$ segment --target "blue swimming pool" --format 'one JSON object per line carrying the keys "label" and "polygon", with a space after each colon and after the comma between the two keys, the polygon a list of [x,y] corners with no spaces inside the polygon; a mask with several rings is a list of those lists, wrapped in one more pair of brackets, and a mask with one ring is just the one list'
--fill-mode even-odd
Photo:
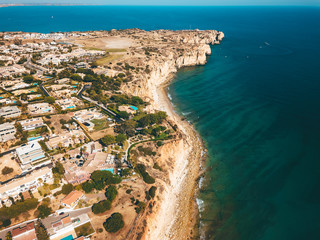
{"label": "blue swimming pool", "polygon": [[107,168],[109,169],[104,169],[101,171],[109,171],[113,173],[114,175],[114,168]]}
{"label": "blue swimming pool", "polygon": [[130,106],[130,108],[136,111],[137,109],[138,111],[138,108],[134,106]]}
{"label": "blue swimming pool", "polygon": [[68,106],[70,107],[66,107],[66,109],[71,109],[76,107],[74,106]]}
{"label": "blue swimming pool", "polygon": [[41,138],[41,136],[36,136],[38,137],[32,137],[28,138],[28,142],[29,141],[35,140]]}
{"label": "blue swimming pool", "polygon": [[73,240],[74,239],[72,235],[69,235],[65,237],[60,240]]}

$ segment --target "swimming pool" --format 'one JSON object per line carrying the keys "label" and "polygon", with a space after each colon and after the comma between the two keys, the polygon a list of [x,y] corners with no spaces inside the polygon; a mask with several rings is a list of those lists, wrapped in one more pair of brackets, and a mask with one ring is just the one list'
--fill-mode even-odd
{"label": "swimming pool", "polygon": [[130,106],[130,108],[136,111],[138,110],[138,108],[134,106]]}
{"label": "swimming pool", "polygon": [[74,239],[72,235],[69,235],[65,237],[60,240],[73,240]]}
{"label": "swimming pool", "polygon": [[74,106],[68,106],[70,107],[66,107],[66,109],[71,109],[76,107]]}
{"label": "swimming pool", "polygon": [[32,137],[28,138],[28,142],[29,141],[35,140],[41,138],[41,136],[36,136],[38,137]]}
{"label": "swimming pool", "polygon": [[101,171],[109,171],[113,173],[114,175],[114,168],[107,168],[109,169],[104,169]]}

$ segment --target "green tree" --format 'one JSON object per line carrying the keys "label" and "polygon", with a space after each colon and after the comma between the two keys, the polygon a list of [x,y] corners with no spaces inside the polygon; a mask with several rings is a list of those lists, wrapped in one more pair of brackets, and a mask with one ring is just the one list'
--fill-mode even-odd
{"label": "green tree", "polygon": [[6,236],[6,240],[12,240],[12,234],[10,230],[9,232],[7,232]]}
{"label": "green tree", "polygon": [[155,183],[155,179],[148,174],[148,172],[146,172],[146,167],[142,164],[137,164],[137,166],[135,168],[136,172],[140,174],[143,178],[143,179],[147,184],[151,184]]}
{"label": "green tree", "polygon": [[53,174],[58,173],[60,175],[64,175],[65,171],[64,167],[63,166],[61,162],[60,164],[59,160],[57,163],[56,161],[55,167],[52,168],[52,170]]}
{"label": "green tree", "polygon": [[103,225],[107,232],[114,233],[118,231],[122,228],[124,227],[124,223],[122,215],[119,213],[113,213],[110,217],[106,219],[106,220],[103,224]]}
{"label": "green tree", "polygon": [[35,227],[37,238],[37,239],[42,240],[49,240],[50,238],[46,228],[45,227],[39,219],[38,219]]}
{"label": "green tree", "polygon": [[51,96],[48,96],[44,98],[44,101],[50,104],[53,104],[55,102],[55,98]]}
{"label": "green tree", "polygon": [[62,187],[62,193],[66,195],[73,191],[74,188],[72,184],[64,184]]}
{"label": "green tree", "polygon": [[1,170],[3,171],[1,171],[3,175],[5,175],[9,174],[13,172],[13,168],[11,168],[6,166]]}
{"label": "green tree", "polygon": [[129,115],[130,116],[128,112],[124,111],[120,111],[119,113],[118,111],[118,115],[122,118],[125,119],[129,119]]}
{"label": "green tree", "polygon": [[91,181],[87,181],[81,184],[82,189],[86,192],[84,193],[89,193],[94,189],[94,185]]}
{"label": "green tree", "polygon": [[60,79],[65,78],[69,78],[71,75],[70,71],[69,71],[66,69],[62,70],[62,71],[58,73],[58,78]]}
{"label": "green tree", "polygon": [[153,199],[155,197],[155,193],[157,188],[154,186],[152,186],[149,190],[149,194]]}
{"label": "green tree", "polygon": [[2,221],[2,225],[3,227],[7,227],[11,225],[11,220],[10,219],[6,219]]}
{"label": "green tree", "polygon": [[32,83],[34,81],[34,77],[31,75],[27,75],[23,77],[23,81],[26,83]]}
{"label": "green tree", "polygon": [[115,139],[116,140],[114,136],[110,135],[108,135],[104,136],[101,140],[101,143],[105,146],[110,145],[115,143]]}
{"label": "green tree", "polygon": [[42,205],[40,205],[37,209],[38,213],[37,217],[43,219],[47,217],[52,213],[52,209],[46,205],[44,204]]}
{"label": "green tree", "polygon": [[115,139],[116,142],[119,143],[123,144],[127,139],[127,136],[124,134],[121,133],[117,135]]}
{"label": "green tree", "polygon": [[106,190],[105,195],[108,200],[112,202],[116,197],[118,193],[116,186],[112,185],[110,185]]}
{"label": "green tree", "polygon": [[95,214],[103,213],[104,212],[111,209],[111,202],[108,200],[103,200],[95,204],[93,204],[92,208],[92,212]]}
{"label": "green tree", "polygon": [[78,81],[82,81],[82,77],[78,74],[73,74],[69,77],[73,80]]}

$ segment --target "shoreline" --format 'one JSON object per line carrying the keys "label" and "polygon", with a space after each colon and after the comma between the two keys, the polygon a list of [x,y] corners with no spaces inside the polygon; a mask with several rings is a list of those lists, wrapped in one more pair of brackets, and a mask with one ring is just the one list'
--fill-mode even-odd
{"label": "shoreline", "polygon": [[[203,174],[203,169],[204,157],[205,145],[199,134],[191,123],[183,119],[183,117],[176,112],[172,103],[168,95],[168,87],[176,76],[176,73],[170,73],[164,82],[155,87],[157,96],[156,101],[160,108],[166,112],[171,120],[177,125],[182,134],[182,139],[184,143],[184,147],[185,153],[176,154],[175,165],[181,166],[182,162],[185,164],[185,168],[181,170],[174,169],[170,174],[174,175],[173,180],[177,180],[184,181],[181,185],[175,181],[170,183],[171,189],[166,191],[163,195],[159,210],[163,217],[169,212],[174,215],[169,223],[166,221],[167,224],[164,232],[159,230],[159,221],[156,227],[148,227],[151,233],[147,239],[152,239],[151,234],[154,239],[191,239],[200,237],[200,228],[199,207],[197,199],[200,189],[199,182],[200,178]],[[169,208],[176,205],[175,213]],[[155,235],[160,238],[154,238]]]}

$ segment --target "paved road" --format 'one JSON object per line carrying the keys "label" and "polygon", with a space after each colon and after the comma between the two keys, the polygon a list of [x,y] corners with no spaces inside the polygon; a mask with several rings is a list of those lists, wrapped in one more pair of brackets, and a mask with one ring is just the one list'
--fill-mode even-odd
{"label": "paved road", "polygon": [[42,82],[39,86],[41,90],[42,90],[45,95],[46,96],[50,96],[50,95],[47,90],[43,85]]}
{"label": "paved road", "polygon": [[91,99],[82,95],[83,91],[84,91],[89,88],[90,88],[90,85],[83,85],[83,86],[80,91],[79,91],[77,95],[81,98],[85,100],[95,104],[97,106],[98,106],[118,119],[121,119],[119,120],[124,121],[124,119],[119,117],[118,115],[111,111],[105,106],[103,104],[99,104],[98,102]]}

